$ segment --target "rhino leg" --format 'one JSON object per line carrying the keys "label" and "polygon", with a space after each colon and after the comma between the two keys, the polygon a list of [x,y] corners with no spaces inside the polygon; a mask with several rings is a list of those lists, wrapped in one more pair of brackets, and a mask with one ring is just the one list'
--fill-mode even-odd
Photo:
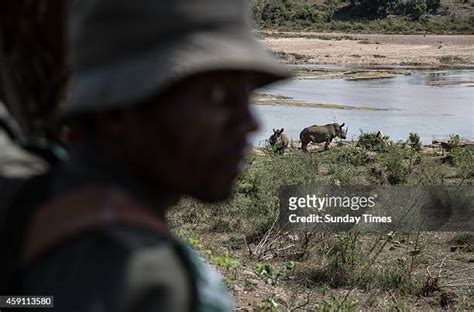
{"label": "rhino leg", "polygon": [[306,138],[301,138],[301,149],[305,152],[309,151],[307,150],[307,146],[309,143],[311,141]]}
{"label": "rhino leg", "polygon": [[302,142],[302,144],[301,149],[305,152],[309,151],[307,150],[307,146],[309,142]]}
{"label": "rhino leg", "polygon": [[327,140],[324,147],[325,150],[329,150],[329,146],[332,140]]}

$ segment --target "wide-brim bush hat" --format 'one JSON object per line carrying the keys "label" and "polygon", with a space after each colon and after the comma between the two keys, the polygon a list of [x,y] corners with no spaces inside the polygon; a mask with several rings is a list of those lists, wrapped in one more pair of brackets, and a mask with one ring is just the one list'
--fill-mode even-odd
{"label": "wide-brim bush hat", "polygon": [[80,114],[100,112],[130,105],[155,96],[182,79],[205,72],[232,70],[256,73],[258,78],[255,87],[259,87],[291,76],[289,71],[275,59],[267,49],[252,36],[249,18],[249,0],[174,0],[170,1],[148,0],[75,0],[69,7],[68,34],[71,68],[71,78],[68,98],[61,112],[62,117],[68,117]]}

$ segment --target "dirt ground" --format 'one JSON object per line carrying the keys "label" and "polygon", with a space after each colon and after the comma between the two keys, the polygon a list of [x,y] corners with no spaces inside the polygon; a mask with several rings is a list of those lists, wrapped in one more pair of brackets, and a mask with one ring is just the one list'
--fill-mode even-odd
{"label": "dirt ground", "polygon": [[395,35],[361,34],[323,33],[307,32],[303,33],[287,32],[261,32],[261,37],[264,44],[273,51],[277,53],[288,62],[295,63],[335,64],[348,65],[376,65],[391,66],[395,65],[436,67],[443,66],[474,66],[474,35]]}

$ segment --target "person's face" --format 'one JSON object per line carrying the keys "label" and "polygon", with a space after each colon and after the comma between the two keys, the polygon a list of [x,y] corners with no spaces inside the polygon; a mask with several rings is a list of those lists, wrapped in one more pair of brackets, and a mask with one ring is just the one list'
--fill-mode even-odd
{"label": "person's face", "polygon": [[131,126],[126,135],[134,148],[142,173],[149,179],[155,181],[164,193],[168,192],[178,195],[190,195],[202,200],[211,202],[226,199],[231,193],[235,180],[243,169],[244,160],[249,150],[248,135],[257,129],[258,125],[250,110],[249,98],[252,87],[255,85],[250,74],[235,72],[221,72],[202,75],[184,81],[156,100],[147,105],[145,109],[131,115],[127,123]]}

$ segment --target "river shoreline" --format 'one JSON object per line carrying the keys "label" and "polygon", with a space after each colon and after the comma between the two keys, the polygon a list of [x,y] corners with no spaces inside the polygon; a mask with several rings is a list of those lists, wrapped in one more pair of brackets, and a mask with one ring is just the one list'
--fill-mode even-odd
{"label": "river shoreline", "polygon": [[445,69],[450,68],[472,68],[474,64],[474,35],[401,35],[379,34],[354,34],[332,33],[263,31],[258,33],[262,42],[266,46],[281,58],[283,62],[291,64],[315,64],[361,66],[404,66],[415,68]]}

